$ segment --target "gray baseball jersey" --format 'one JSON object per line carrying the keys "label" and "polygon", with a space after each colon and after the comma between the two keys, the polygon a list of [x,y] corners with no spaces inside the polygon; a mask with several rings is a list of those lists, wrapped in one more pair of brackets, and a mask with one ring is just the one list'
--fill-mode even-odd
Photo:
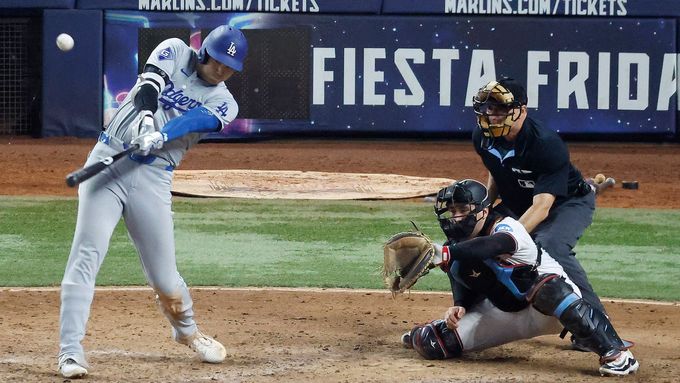
{"label": "gray baseball jersey", "polygon": [[[221,120],[224,129],[238,114],[238,105],[224,83],[213,86],[200,79],[195,68],[197,59],[196,53],[179,39],[173,38],[160,43],[151,54],[147,62],[163,70],[170,78],[159,98],[159,106],[154,116],[155,125],[159,130],[170,120],[181,115],[194,108],[201,106],[209,110]],[[142,80],[141,75],[137,83],[121,104],[118,110],[107,127],[106,132],[110,135],[118,138],[125,142],[130,142],[132,138],[132,131],[129,126],[136,114],[133,101]],[[166,143],[162,149],[153,151],[150,153],[166,160],[173,166],[178,166],[187,149],[199,141],[206,134],[196,133],[190,133],[176,140]]]}
{"label": "gray baseball jersey", "polygon": [[[190,133],[176,140],[167,142],[162,149],[151,152],[155,161],[145,165],[130,158],[122,159],[79,186],[78,216],[73,242],[61,286],[60,335],[60,358],[67,357],[73,359],[82,366],[87,366],[82,345],[93,297],[96,276],[108,250],[110,237],[122,216],[138,253],[147,281],[157,294],[160,309],[170,322],[174,339],[179,341],[190,337],[196,333],[197,327],[193,317],[193,305],[187,286],[177,271],[171,205],[172,169],[179,164],[187,149],[198,141],[202,134]],[[236,102],[223,83],[213,86],[197,78],[197,55],[179,39],[169,39],[160,44],[153,52],[147,62],[165,71],[169,78],[159,97],[159,107],[154,116],[156,128],[161,129],[168,121],[202,105],[220,119],[223,128],[236,117],[238,109]],[[88,157],[86,166],[121,151],[133,136],[129,125],[135,117],[133,101],[143,75],[125,99],[109,125]]]}

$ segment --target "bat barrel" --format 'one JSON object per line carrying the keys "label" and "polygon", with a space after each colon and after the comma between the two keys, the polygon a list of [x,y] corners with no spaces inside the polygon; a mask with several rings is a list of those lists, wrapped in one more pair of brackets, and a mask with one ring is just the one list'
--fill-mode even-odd
{"label": "bat barrel", "polygon": [[66,182],[67,186],[72,187],[73,187],[79,183],[80,182],[79,179],[77,172],[73,172],[73,173],[68,174],[66,178]]}

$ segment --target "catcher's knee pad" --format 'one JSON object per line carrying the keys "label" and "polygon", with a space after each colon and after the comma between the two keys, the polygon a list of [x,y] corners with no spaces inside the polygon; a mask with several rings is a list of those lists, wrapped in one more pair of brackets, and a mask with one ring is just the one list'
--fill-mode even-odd
{"label": "catcher's knee pad", "polygon": [[564,278],[556,274],[544,274],[539,277],[528,297],[534,308],[545,315],[560,317],[559,316],[565,307],[562,306],[581,298],[573,292],[573,288],[568,284]]}
{"label": "catcher's knee pad", "polygon": [[444,320],[436,320],[426,324],[415,326],[410,333],[410,339],[412,347],[425,359],[446,359],[456,357],[461,355],[463,350],[463,346],[456,331],[448,329]]}
{"label": "catcher's knee pad", "polygon": [[532,297],[532,304],[540,313],[557,317],[563,326],[576,337],[580,339],[580,343],[588,349],[602,356],[615,353],[626,348],[611,324],[606,315],[586,302],[574,292],[572,287],[562,278],[553,274],[542,277],[537,290]]}

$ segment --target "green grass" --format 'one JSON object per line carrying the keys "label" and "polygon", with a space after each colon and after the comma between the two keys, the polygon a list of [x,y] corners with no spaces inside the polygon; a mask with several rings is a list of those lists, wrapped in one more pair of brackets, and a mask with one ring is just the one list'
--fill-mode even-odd
{"label": "green grass", "polygon": [[598,209],[593,223],[581,239],[577,248],[578,257],[587,271],[592,284],[601,296],[633,298],[647,298],[677,301],[680,294],[680,222],[680,210],[618,209]]}
{"label": "green grass", "polygon": [[[392,233],[411,229],[410,219],[435,240],[442,241],[443,236],[433,215],[431,204],[399,201],[303,201],[175,198],[174,205],[178,268],[190,285],[247,286],[292,286],[366,288],[382,288],[378,271],[382,261],[382,244]],[[680,301],[680,240],[677,235],[680,228],[680,211],[653,211],[629,209],[599,209],[593,224],[577,247],[578,256],[586,269],[595,288],[602,296]],[[75,225],[77,200],[69,199],[0,197],[0,286],[58,286],[67,260]],[[98,285],[141,285],[145,282],[136,253],[121,222],[114,232],[109,252],[97,280]],[[449,290],[449,281],[443,273],[434,270],[417,284],[417,290]]]}

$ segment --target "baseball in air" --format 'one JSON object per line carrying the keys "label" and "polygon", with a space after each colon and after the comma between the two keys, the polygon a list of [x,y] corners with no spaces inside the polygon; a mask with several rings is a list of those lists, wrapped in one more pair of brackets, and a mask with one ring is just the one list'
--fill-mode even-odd
{"label": "baseball in air", "polygon": [[64,33],[57,35],[56,43],[58,47],[61,51],[68,51],[72,49],[74,45],[74,41],[72,37],[68,34]]}
{"label": "baseball in air", "polygon": [[606,179],[606,178],[603,174],[599,173],[594,177],[594,181],[598,184],[599,184],[603,183]]}

